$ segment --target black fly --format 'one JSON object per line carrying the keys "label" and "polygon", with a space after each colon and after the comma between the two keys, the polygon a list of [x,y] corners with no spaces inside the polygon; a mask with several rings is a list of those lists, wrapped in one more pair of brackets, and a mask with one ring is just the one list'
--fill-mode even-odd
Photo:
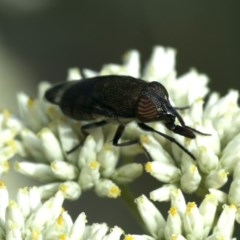
{"label": "black fly", "polygon": [[[113,139],[114,146],[126,146],[138,143],[140,139],[136,139],[125,142],[119,143],[120,136],[121,137],[127,123],[135,120],[140,128],[146,131],[157,133],[177,145],[192,158],[195,159],[194,155],[172,137],[158,131],[146,124],[150,122],[161,121],[167,128],[175,133],[186,137],[192,139],[196,137],[194,133],[208,135],[186,125],[183,119],[169,101],[168,93],[164,86],[158,82],[147,82],[143,80],[128,76],[108,75],[110,76],[99,76],[92,78],[75,81],[66,82],[58,84],[49,89],[45,94],[46,99],[50,102],[59,106],[64,114],[69,117],[76,120],[97,120],[81,127],[84,133],[88,129],[96,127],[100,127],[115,120],[119,123],[117,130]],[[179,119],[180,125],[175,125],[175,119]]]}

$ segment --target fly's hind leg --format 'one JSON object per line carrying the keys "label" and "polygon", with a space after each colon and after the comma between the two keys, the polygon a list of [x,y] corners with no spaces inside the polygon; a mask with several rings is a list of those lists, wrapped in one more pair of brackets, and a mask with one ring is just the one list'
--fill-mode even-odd
{"label": "fly's hind leg", "polygon": [[[85,136],[84,141],[86,137],[89,133],[86,131],[89,129],[100,127],[101,127],[109,123],[107,120],[102,120],[102,121],[90,123],[82,126],[81,129],[83,133]],[[77,149],[83,144],[79,142],[78,144],[68,151],[67,150],[67,154],[69,154],[73,152]]]}

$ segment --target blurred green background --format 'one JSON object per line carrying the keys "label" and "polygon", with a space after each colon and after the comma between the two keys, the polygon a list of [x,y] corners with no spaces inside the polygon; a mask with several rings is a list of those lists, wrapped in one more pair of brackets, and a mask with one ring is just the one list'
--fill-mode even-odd
{"label": "blurred green background", "polygon": [[[133,0],[125,1],[103,0],[99,1],[85,0],[74,1],[52,0],[0,0],[0,97],[1,105],[16,110],[16,92],[24,91],[34,97],[37,91],[37,82],[44,80],[52,82],[57,82],[65,80],[68,67],[76,66],[98,70],[103,64],[111,62],[120,63],[122,54],[132,48],[138,49],[142,55],[142,63],[146,62],[154,45],[160,45],[173,47],[177,49],[177,73],[182,74],[193,67],[209,76],[211,80],[210,85],[212,89],[225,94],[229,88],[239,89],[240,51],[240,26],[239,1],[211,0],[213,1],[165,0]],[[83,201],[68,204],[67,209],[72,206],[75,212],[85,211],[90,223],[94,221],[106,221],[112,226],[117,224],[130,232],[140,232],[133,218],[128,217],[129,213],[123,210],[122,202],[96,198],[91,192],[83,197]],[[141,193],[147,184],[142,177],[136,187],[137,195]],[[15,186],[17,181],[12,178],[12,186]],[[146,191],[154,190],[156,184]]]}

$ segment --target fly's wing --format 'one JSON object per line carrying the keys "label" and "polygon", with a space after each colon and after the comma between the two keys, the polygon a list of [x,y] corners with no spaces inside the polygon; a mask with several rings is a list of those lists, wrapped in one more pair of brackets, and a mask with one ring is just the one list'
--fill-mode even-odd
{"label": "fly's wing", "polygon": [[48,90],[45,94],[45,98],[50,102],[59,106],[64,114],[69,117],[78,120],[93,120],[101,116],[109,118],[113,116],[112,110],[106,106],[101,105],[95,98],[94,94],[95,94],[94,90],[95,86],[103,77],[97,77],[95,78],[85,79],[81,80],[61,83],[54,86]]}
{"label": "fly's wing", "polygon": [[115,76],[111,75],[109,76],[100,76],[93,78],[59,84],[47,91],[45,96],[52,103],[59,105],[64,114],[77,120],[93,120],[100,116],[100,117],[111,118],[135,118],[136,104],[143,87],[145,88],[146,82],[142,80],[127,76]]}
{"label": "fly's wing", "polygon": [[112,110],[115,114],[115,117],[120,118],[136,118],[136,110],[139,98],[141,94],[143,89],[145,88],[147,84],[145,81],[128,76],[108,76],[102,81],[101,81],[96,85],[94,90],[95,92],[94,96],[96,101],[101,105]]}
{"label": "fly's wing", "polygon": [[45,92],[45,98],[50,102],[57,105],[60,105],[62,98],[67,89],[71,87],[71,86],[76,84],[76,82],[74,81],[70,82],[66,82],[57,84],[49,89]]}

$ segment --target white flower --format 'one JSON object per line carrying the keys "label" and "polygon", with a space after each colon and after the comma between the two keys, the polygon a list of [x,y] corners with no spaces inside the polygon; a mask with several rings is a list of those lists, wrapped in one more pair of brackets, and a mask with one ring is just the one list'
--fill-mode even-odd
{"label": "white flower", "polygon": [[150,199],[154,201],[159,201],[161,202],[166,201],[170,201],[172,192],[178,188],[173,184],[169,184],[167,185],[165,184],[164,186],[150,192]]}
{"label": "white flower", "polygon": [[213,194],[207,194],[201,203],[199,207],[199,211],[201,215],[203,218],[203,229],[204,233],[203,236],[208,236],[214,225],[214,222],[218,204],[218,201],[215,195]]}
{"label": "white flower", "polygon": [[127,236],[126,234],[124,240],[154,240],[157,238],[150,237],[152,236],[144,235],[131,234],[127,234]]}
{"label": "white flower", "polygon": [[166,239],[172,239],[170,238],[174,235],[173,234],[177,235],[182,233],[182,223],[181,218],[176,208],[175,207],[171,207],[170,211],[169,209],[169,214],[166,222],[166,226],[164,231],[164,235]]}
{"label": "white flower", "polygon": [[223,210],[218,220],[215,228],[214,229],[213,233],[214,237],[216,235],[222,238],[223,238],[227,239],[231,237],[233,233],[234,227],[235,218],[237,209],[235,205],[231,204],[233,205],[225,205],[223,208]]}
{"label": "white flower", "polygon": [[[171,207],[168,214],[167,220],[164,219],[162,214],[146,196],[141,196],[135,200],[146,229],[151,234],[145,238],[137,237],[133,235],[126,235],[130,238],[125,237],[125,239],[148,239],[147,237],[157,239],[232,239],[232,237],[237,209],[235,205],[225,205],[221,213],[219,218],[217,218],[217,208],[219,205],[217,198],[214,194],[207,194],[198,208],[196,202],[188,202],[187,204],[180,190],[173,189],[171,196]],[[214,222],[218,219],[217,223]]]}
{"label": "white flower", "polygon": [[[98,196],[114,198],[124,195],[124,200],[133,201],[133,197],[128,188],[120,186],[134,181],[143,173],[143,166],[136,162],[136,156],[145,152],[148,158],[145,162],[145,171],[159,182],[159,187],[150,191],[150,199],[159,202],[166,201],[170,202],[169,216],[165,219],[159,209],[143,194],[136,198],[136,204],[149,235],[126,234],[124,239],[217,239],[221,238],[232,239],[235,221],[240,222],[240,201],[239,197],[240,175],[240,150],[240,109],[238,103],[239,92],[231,89],[223,98],[217,93],[208,91],[208,77],[193,69],[182,76],[177,76],[175,59],[176,51],[171,48],[155,47],[147,65],[141,70],[139,53],[135,50],[129,51],[124,57],[122,65],[107,64],[98,72],[83,68],[84,78],[101,75],[128,75],[149,81],[157,81],[164,85],[168,92],[171,104],[175,107],[187,126],[206,134],[195,132],[196,138],[190,139],[171,131],[160,121],[147,124],[157,132],[145,131],[140,129],[134,121],[127,125],[121,140],[125,141],[139,138],[139,145],[124,147],[116,147],[111,144],[116,128],[115,123],[89,130],[89,135],[85,136],[80,129],[86,122],[72,120],[63,115],[58,107],[46,102],[43,98],[45,91],[50,87],[50,83],[42,83],[39,87],[39,95],[38,99],[32,99],[22,92],[18,97],[19,106],[22,123],[0,114],[0,152],[3,159],[0,163],[0,174],[6,171],[5,165],[17,152],[24,158],[15,163],[15,168],[18,172],[38,180],[43,183],[38,189],[39,198],[47,199],[51,196],[59,196],[59,190],[65,198],[76,199],[86,190],[93,189]],[[114,228],[112,235],[107,233],[109,229],[106,224],[96,224],[88,227],[81,232],[84,240],[86,236],[95,239],[118,239],[122,233],[118,228]],[[68,76],[69,81],[79,80],[83,78],[76,67],[70,70]],[[19,205],[13,202],[9,205],[14,210],[8,211],[7,216],[13,219],[19,215]],[[8,221],[9,236],[19,238],[22,232]],[[70,220],[68,215],[61,213],[61,219],[65,219],[61,229],[69,229]],[[201,197],[201,203],[189,202],[186,193]],[[180,117],[176,115],[176,125],[184,125]],[[37,238],[41,232],[37,231],[27,233]],[[16,225],[22,226],[21,217],[17,217]],[[4,216],[6,207],[3,202],[3,207],[0,213]],[[26,207],[23,212],[30,212],[31,207]],[[50,229],[56,229],[57,224],[52,224]],[[55,239],[57,232],[51,231]],[[207,94],[209,100],[203,102]],[[226,218],[229,224],[223,224]],[[41,205],[40,199],[37,203]],[[132,202],[127,203],[132,206]]]}
{"label": "white flower", "polygon": [[116,226],[110,230],[106,223],[87,225],[87,222],[85,213],[80,213],[74,222],[70,215],[64,210],[62,206],[64,199],[64,192],[59,191],[52,197],[42,204],[41,193],[37,187],[20,189],[17,194],[17,201],[9,201],[7,188],[3,182],[0,182],[0,199],[1,197],[0,206],[0,239],[18,240],[43,239],[58,239],[81,240],[94,239],[115,240],[119,239],[123,233],[122,229]]}
{"label": "white flower", "polygon": [[194,202],[189,202],[187,205],[186,211],[183,218],[183,223],[185,231],[186,237],[190,239],[199,239],[203,238],[204,231],[203,230],[203,218],[201,215],[199,210]]}
{"label": "white flower", "polygon": [[148,162],[145,166],[145,170],[148,172],[157,179],[161,181],[162,182],[169,182],[169,183],[177,181],[180,177],[180,171],[178,168],[171,164],[163,163],[159,161],[151,161],[153,162]]}
{"label": "white flower", "polygon": [[140,214],[145,225],[147,229],[151,234],[153,237],[161,239],[163,236],[164,235],[165,221],[162,215],[154,205],[154,204],[151,203],[146,196],[142,195],[136,199],[136,203]]}
{"label": "white flower", "polygon": [[21,153],[19,154],[24,155],[24,151],[21,147],[21,146],[17,140],[15,140],[16,135],[18,134],[22,127],[22,126],[19,120],[18,120],[14,117],[12,115],[8,110],[1,110],[0,113],[0,176],[3,174],[8,172],[9,168],[9,160],[13,158],[14,157],[16,153]]}
{"label": "white flower", "polygon": [[98,195],[102,197],[107,196],[110,198],[116,198],[120,196],[121,195],[121,191],[118,186],[111,181],[112,180],[105,179],[103,180],[101,180],[96,183],[95,190]]}

